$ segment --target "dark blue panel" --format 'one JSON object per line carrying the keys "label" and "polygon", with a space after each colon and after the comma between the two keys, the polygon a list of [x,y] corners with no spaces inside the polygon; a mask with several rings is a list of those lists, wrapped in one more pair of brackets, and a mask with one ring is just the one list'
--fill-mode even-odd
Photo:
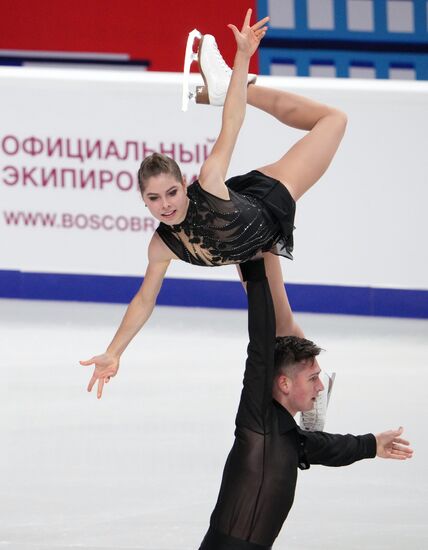
{"label": "dark blue panel", "polygon": [[412,290],[376,289],[373,293],[373,315],[380,316],[422,318],[428,318],[428,291],[418,290]]}
{"label": "dark blue panel", "polygon": [[370,64],[375,68],[377,78],[389,78],[389,69],[391,66],[408,67],[414,67],[417,79],[428,79],[428,55],[395,53],[381,53],[357,51],[321,50],[314,50],[308,49],[291,51],[278,49],[263,48],[259,52],[259,64],[261,74],[269,74],[271,63],[281,63],[281,60],[287,60],[292,59],[297,68],[298,76],[309,76],[309,65],[315,63],[319,60],[324,60],[329,59],[336,65],[337,71],[337,75],[343,77],[348,76],[348,68],[353,65]]}
{"label": "dark blue panel", "polygon": [[112,303],[125,303],[130,301],[142,282],[142,278],[132,277],[102,276],[94,275],[64,274],[26,273],[22,272],[20,276],[20,284],[21,294],[20,298],[27,299],[103,302]]}
{"label": "dark blue panel", "polygon": [[0,271],[0,297],[17,298],[21,298],[21,290],[20,286],[21,280],[21,272],[17,271],[5,271]]}
{"label": "dark blue panel", "polygon": [[294,311],[316,312],[345,314],[364,315],[372,315],[371,293],[373,289],[366,287],[354,287],[323,285],[313,285],[287,284],[286,286],[291,306]]}
{"label": "dark blue panel", "polygon": [[[287,292],[294,311],[323,313],[428,318],[428,290],[384,289],[380,288],[319,285],[287,284]],[[138,289],[143,279],[138,277],[68,274],[36,273],[13,271],[0,271],[0,298],[10,298],[118,303],[128,303]],[[246,307],[246,299],[241,283],[237,281],[213,281],[182,279],[165,279],[157,301],[158,305],[238,309]]]}
{"label": "dark blue panel", "polygon": [[[428,52],[427,7],[426,0],[411,0],[414,11],[414,32],[390,32],[387,27],[387,0],[372,0],[374,23],[374,31],[357,31],[348,29],[348,4],[346,0],[333,0],[335,28],[330,30],[322,29],[312,29],[308,27],[307,0],[294,0],[295,18],[295,28],[282,28],[271,25],[259,49],[259,64],[261,74],[270,74],[270,64],[281,57],[296,58],[297,76],[309,76],[309,65],[314,62],[310,57],[315,59],[333,55],[337,77],[348,77],[348,69],[350,63],[359,64],[360,60],[373,63],[376,70],[376,78],[389,78],[389,67],[391,63],[409,63],[415,67],[417,80],[428,80]],[[268,0],[257,0],[258,12],[262,15],[268,15],[269,7]]]}
{"label": "dark blue panel", "polygon": [[241,309],[246,307],[247,303],[245,293],[240,282],[236,281],[214,281],[181,279],[165,279],[157,301],[158,304],[163,305],[198,307],[224,308],[231,309]]}
{"label": "dark blue panel", "polygon": [[[333,29],[312,29],[308,27],[308,19],[307,0],[294,0],[295,16],[295,28],[286,28],[276,27],[271,25],[267,34],[261,45],[263,49],[270,41],[282,41],[283,48],[291,40],[304,41],[309,42],[315,40],[319,42],[318,48],[332,48],[332,44],[336,43],[337,49],[350,49],[350,43],[357,49],[366,47],[365,43],[369,43],[371,47],[376,49],[376,44],[385,51],[412,51],[427,52],[428,43],[426,21],[426,0],[412,0],[414,9],[414,32],[390,32],[387,27],[387,11],[386,0],[373,0],[374,31],[358,31],[348,29],[347,6],[346,0],[333,0],[334,14],[334,21],[335,25]],[[259,17],[269,15],[268,0],[258,0],[257,5]],[[279,42],[275,42],[275,46],[271,44],[270,47],[279,47]],[[321,45],[325,40],[326,46]]]}

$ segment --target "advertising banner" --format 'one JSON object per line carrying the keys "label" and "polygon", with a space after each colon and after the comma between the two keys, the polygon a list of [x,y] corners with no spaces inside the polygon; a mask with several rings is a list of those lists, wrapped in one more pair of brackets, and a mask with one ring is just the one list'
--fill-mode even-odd
{"label": "advertising banner", "polygon": [[[142,159],[156,150],[176,159],[189,183],[195,179],[215,140],[221,125],[221,108],[191,104],[188,113],[181,112],[181,75],[176,74],[24,68],[4,68],[0,70],[0,271],[143,277],[147,263],[147,246],[157,225],[140,197],[136,174]],[[339,285],[425,290],[428,282],[428,264],[422,236],[426,230],[424,206],[427,202],[426,172],[428,85],[421,82],[371,82],[334,79],[302,79],[263,77],[258,83],[306,95],[344,110],[349,116],[348,132],[332,164],[323,177],[298,203],[295,238],[295,262],[283,262],[286,281],[306,285]],[[228,175],[232,176],[278,160],[304,133],[287,127],[262,112],[249,107]],[[166,276],[179,279],[237,281],[235,267],[201,268],[174,261]],[[194,84],[199,77],[192,74]]]}

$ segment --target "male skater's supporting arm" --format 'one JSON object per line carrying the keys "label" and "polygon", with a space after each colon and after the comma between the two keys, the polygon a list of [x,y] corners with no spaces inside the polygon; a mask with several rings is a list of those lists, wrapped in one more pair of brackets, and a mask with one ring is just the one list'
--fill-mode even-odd
{"label": "male skater's supporting arm", "polygon": [[242,393],[235,424],[239,427],[244,427],[260,434],[264,434],[270,432],[269,421],[269,413],[271,409],[272,395],[272,386],[274,374],[274,360],[275,338],[276,329],[274,307],[268,280],[266,276],[264,259],[241,264],[242,279],[246,282],[248,302],[248,322],[249,342],[247,350],[247,356]]}
{"label": "male skater's supporting arm", "polygon": [[[243,389],[236,419],[235,441],[227,459],[224,470],[218,499],[210,520],[210,527],[199,550],[222,550],[238,548],[252,549],[254,545],[250,542],[261,503],[260,496],[264,486],[264,477],[266,462],[266,439],[271,431],[272,387],[274,373],[275,313],[263,259],[241,264],[243,278],[247,286],[249,339]],[[263,546],[257,545],[257,550],[263,550]]]}

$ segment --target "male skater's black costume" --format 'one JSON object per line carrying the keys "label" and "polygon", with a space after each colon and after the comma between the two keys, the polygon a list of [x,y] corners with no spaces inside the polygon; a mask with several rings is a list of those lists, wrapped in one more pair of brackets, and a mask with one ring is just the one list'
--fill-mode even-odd
{"label": "male skater's black costume", "polygon": [[376,456],[376,438],[371,434],[360,436],[327,434],[323,432],[302,432],[288,411],[272,398],[272,390],[274,371],[275,319],[272,300],[264,268],[264,260],[241,263],[242,274],[247,283],[249,314],[249,341],[243,389],[236,419],[235,441],[226,462],[217,503],[210,519],[210,527],[199,550],[229,550],[240,549],[266,550],[270,549],[280,530],[293,503],[298,468],[307,470],[312,463],[330,466],[343,466],[365,458]]}

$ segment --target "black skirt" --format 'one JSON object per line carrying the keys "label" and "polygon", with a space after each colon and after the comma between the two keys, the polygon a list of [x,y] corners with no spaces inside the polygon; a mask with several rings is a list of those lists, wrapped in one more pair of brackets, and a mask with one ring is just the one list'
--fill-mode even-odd
{"label": "black skirt", "polygon": [[240,194],[253,197],[261,201],[264,205],[272,223],[279,225],[279,236],[271,252],[292,259],[294,220],[296,207],[296,203],[285,185],[278,180],[264,174],[254,169],[246,174],[233,177],[226,181],[226,185],[234,191]]}

